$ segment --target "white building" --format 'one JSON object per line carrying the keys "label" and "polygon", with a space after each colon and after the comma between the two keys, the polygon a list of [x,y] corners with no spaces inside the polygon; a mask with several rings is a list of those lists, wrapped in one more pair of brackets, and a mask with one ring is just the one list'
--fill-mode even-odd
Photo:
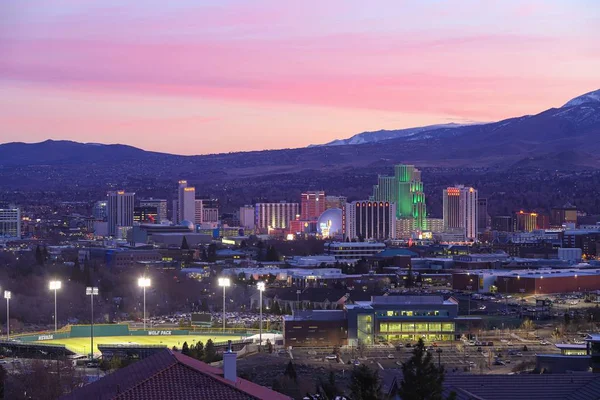
{"label": "white building", "polygon": [[245,228],[250,229],[254,229],[255,225],[255,210],[254,206],[250,205],[246,205],[242,207],[241,206],[239,214],[240,225]]}
{"label": "white building", "polygon": [[284,201],[277,203],[257,203],[255,206],[255,228],[263,232],[267,232],[271,229],[285,229],[289,228],[290,221],[294,220],[299,213],[299,203],[288,203]]}
{"label": "white building", "polygon": [[21,222],[20,209],[16,207],[11,207],[9,208],[0,208],[0,238],[14,238],[21,239]]}
{"label": "white building", "polygon": [[449,187],[443,191],[443,208],[444,230],[454,232],[458,229],[464,229],[466,240],[477,241],[478,213],[478,194],[477,190],[471,187],[466,187],[462,185],[458,185],[453,187]]}
{"label": "white building", "polygon": [[178,220],[174,222],[180,223],[185,220],[192,222],[196,221],[195,220],[196,207],[195,200],[195,188],[188,185],[187,181],[181,179],[178,183],[178,197],[177,212]]}
{"label": "white building", "polygon": [[134,210],[134,199],[135,193],[126,192],[122,190],[107,193],[107,211],[108,233],[109,236],[117,236],[120,227],[129,227],[133,226]]}

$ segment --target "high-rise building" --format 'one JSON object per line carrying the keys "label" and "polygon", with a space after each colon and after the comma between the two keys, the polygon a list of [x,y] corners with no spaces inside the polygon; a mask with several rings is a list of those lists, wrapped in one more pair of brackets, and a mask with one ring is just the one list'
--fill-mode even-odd
{"label": "high-rise building", "polygon": [[347,203],[343,210],[342,219],[342,223],[344,226],[344,235],[349,239],[379,240],[396,239],[396,231],[395,204],[387,202],[378,202],[366,200]]}
{"label": "high-rise building", "polygon": [[478,214],[478,201],[477,190],[471,187],[466,187],[462,185],[458,185],[453,187],[449,187],[443,191],[443,208],[444,230],[454,232],[458,229],[464,230],[466,240],[477,240]]}
{"label": "high-rise building", "polygon": [[396,208],[396,218],[399,219],[411,220],[412,222],[404,225],[411,226],[413,230],[426,230],[426,211],[425,196],[423,190],[423,184],[421,180],[421,172],[412,165],[405,165],[402,164],[394,166],[394,176],[378,176],[378,184],[373,189],[372,201],[394,203]]}
{"label": "high-rise building", "polygon": [[309,191],[301,194],[301,210],[300,219],[304,221],[308,221],[317,220],[321,214],[325,211],[326,207],[326,200],[324,191]]}
{"label": "high-rise building", "polygon": [[240,225],[245,228],[250,229],[254,229],[255,225],[255,210],[254,206],[250,205],[246,205],[242,207],[241,206],[239,214]]}
{"label": "high-rise building", "polygon": [[488,214],[487,209],[488,204],[486,198],[478,198],[477,203],[478,210],[478,214],[477,219],[478,217],[477,229],[478,233],[482,233],[490,229],[490,218]]}
{"label": "high-rise building", "polygon": [[194,220],[195,224],[210,223],[215,223],[220,221],[220,218],[218,204],[219,204],[217,199],[195,199],[195,218]]}
{"label": "high-rise building", "polygon": [[345,196],[331,196],[331,195],[325,197],[325,201],[326,203],[325,208],[327,209],[334,208],[343,209],[345,206],[347,202],[347,197]]}
{"label": "high-rise building", "polygon": [[92,214],[95,220],[102,221],[106,221],[107,217],[107,201],[98,201],[96,202],[95,202],[93,207]]}
{"label": "high-rise building", "polygon": [[157,219],[156,223],[160,223],[162,221],[168,220],[167,213],[167,199],[159,199],[149,198],[147,199],[140,199],[140,207],[155,207],[157,210]]}
{"label": "high-rise building", "polygon": [[137,207],[134,207],[134,222],[139,223],[146,223],[157,224],[159,223],[158,212],[157,208],[153,206],[141,206]]}
{"label": "high-rise building", "polygon": [[444,231],[444,222],[443,218],[427,218],[427,226],[429,231],[435,233],[440,233]]}
{"label": "high-rise building", "polygon": [[118,191],[107,192],[107,210],[108,232],[109,236],[116,236],[120,227],[129,227],[133,226],[134,208],[134,199],[135,193],[131,193],[122,190]]}
{"label": "high-rise building", "polygon": [[178,218],[177,223],[179,223],[185,220],[192,222],[195,220],[195,214],[196,210],[195,201],[195,187],[188,186],[188,182],[185,180],[180,180],[178,183],[178,202],[177,207],[178,215],[177,213]]}
{"label": "high-rise building", "polygon": [[538,229],[537,223],[538,217],[538,213],[525,212],[522,210],[515,214],[514,223],[514,230],[518,232],[530,232]]}
{"label": "high-rise building", "polygon": [[536,221],[537,225],[537,229],[548,229],[550,228],[550,224],[549,217],[547,214],[538,214],[537,217]]}
{"label": "high-rise building", "polygon": [[567,223],[577,223],[577,211],[576,207],[568,203],[562,207],[552,208],[550,216],[550,225],[555,227],[559,227]]}
{"label": "high-rise building", "polygon": [[299,213],[299,203],[288,203],[284,201],[277,203],[257,203],[255,206],[255,228],[261,232],[267,232],[271,229],[287,229],[291,221],[294,220]]}
{"label": "high-rise building", "polygon": [[495,216],[491,218],[492,224],[492,230],[502,232],[513,232],[514,230],[513,218],[510,216]]}
{"label": "high-rise building", "polygon": [[0,207],[0,238],[10,238],[21,239],[21,220],[20,209],[17,207],[6,207],[4,208]]}

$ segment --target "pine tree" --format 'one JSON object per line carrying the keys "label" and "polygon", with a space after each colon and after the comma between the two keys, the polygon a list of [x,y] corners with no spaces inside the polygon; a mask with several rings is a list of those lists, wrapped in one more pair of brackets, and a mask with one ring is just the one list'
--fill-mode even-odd
{"label": "pine tree", "polygon": [[274,301],[271,308],[271,312],[276,315],[281,315],[282,313],[279,303],[276,301]]}
{"label": "pine tree", "polygon": [[186,340],[183,344],[182,348],[181,353],[188,356],[190,355],[190,352],[189,347],[187,342]]}
{"label": "pine tree", "polygon": [[213,243],[211,243],[208,247],[207,258],[209,262],[216,262],[217,256],[217,248],[215,244]]}
{"label": "pine tree", "polygon": [[213,339],[209,339],[206,344],[204,348],[204,360],[206,363],[210,363],[216,360],[216,349],[212,340]]}
{"label": "pine tree", "polygon": [[81,280],[81,270],[79,260],[77,257],[74,262],[74,265],[72,269],[71,274],[70,280],[74,282],[80,282]]}
{"label": "pine tree", "polygon": [[382,398],[380,379],[376,370],[372,370],[364,364],[354,368],[351,374],[351,379],[350,388],[351,394],[350,398],[354,400],[378,400]]}
{"label": "pine tree", "polygon": [[184,236],[182,240],[182,243],[180,249],[183,250],[189,250],[189,244],[188,244],[186,236]]}
{"label": "pine tree", "polygon": [[36,248],[35,255],[36,263],[41,266],[42,265],[44,264],[44,260],[42,252],[40,247],[39,244]]}
{"label": "pine tree", "polygon": [[331,369],[327,380],[325,380],[321,377],[319,377],[317,385],[317,394],[319,394],[321,398],[328,399],[335,399],[339,392],[339,388],[337,387],[335,378],[335,374]]}
{"label": "pine tree", "polygon": [[284,376],[296,382],[297,380],[297,375],[294,364],[293,364],[291,360],[288,363],[284,372]]}
{"label": "pine tree", "polygon": [[402,364],[403,378],[397,395],[404,400],[443,400],[443,383],[445,372],[443,366],[437,367],[432,359],[432,354],[426,351],[423,340],[420,338],[413,350],[413,356],[406,362]]}
{"label": "pine tree", "polygon": [[205,355],[204,346],[201,340],[196,343],[195,350],[195,358],[202,361],[203,360],[204,360]]}

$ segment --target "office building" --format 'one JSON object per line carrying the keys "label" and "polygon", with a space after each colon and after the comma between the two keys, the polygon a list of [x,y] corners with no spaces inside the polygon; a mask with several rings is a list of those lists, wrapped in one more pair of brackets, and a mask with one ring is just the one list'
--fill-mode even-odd
{"label": "office building", "polygon": [[536,213],[525,212],[522,210],[515,214],[514,225],[514,231],[519,232],[530,232],[538,229],[537,222],[538,218],[538,214]]}
{"label": "office building", "polygon": [[107,201],[98,201],[96,202],[95,202],[92,210],[92,214],[95,220],[100,221],[106,221],[107,219]]}
{"label": "office building", "polygon": [[570,223],[577,223],[577,211],[576,207],[568,203],[561,207],[551,208],[550,221],[550,225],[554,227],[560,227],[565,224]]}
{"label": "office building", "polygon": [[205,224],[210,224],[219,222],[220,218],[218,204],[218,200],[214,199],[195,199],[195,212],[194,221],[196,225]]}
{"label": "office building", "polygon": [[317,220],[321,214],[325,211],[326,207],[326,200],[324,191],[309,191],[301,194],[301,208],[300,219],[304,221],[310,221]]}
{"label": "office building", "polygon": [[5,208],[0,208],[0,238],[6,238],[21,239],[21,218],[20,209],[16,207],[7,207]]}
{"label": "office building", "polygon": [[273,229],[280,229],[287,230],[291,221],[296,219],[296,217],[299,213],[299,203],[288,203],[283,201],[278,203],[257,203],[255,206],[255,229],[263,233],[267,233]]}
{"label": "office building", "polygon": [[173,222],[179,223],[185,220],[193,222],[195,221],[196,206],[195,203],[195,187],[188,186],[188,182],[185,180],[180,180],[178,183],[178,192],[177,215],[177,221]]}
{"label": "office building", "polygon": [[240,225],[245,228],[250,229],[254,229],[255,225],[255,210],[254,206],[250,205],[246,205],[242,207],[241,206],[239,214]]}
{"label": "office building", "polygon": [[486,198],[478,198],[477,203],[477,219],[478,223],[477,224],[477,229],[478,233],[482,233],[486,231],[490,230],[490,217],[487,211],[488,203]]}
{"label": "office building", "polygon": [[344,226],[344,235],[350,240],[358,239],[367,240],[383,240],[396,238],[396,230],[395,203],[383,202],[379,202],[363,200],[347,203],[342,214],[342,219]]}
{"label": "office building", "polygon": [[156,199],[151,198],[147,199],[140,199],[140,207],[155,207],[157,211],[156,223],[160,223],[160,222],[168,220],[167,213],[167,200],[163,199]]}
{"label": "office building", "polygon": [[133,226],[134,210],[134,199],[135,193],[126,192],[122,190],[118,191],[108,192],[107,197],[107,210],[108,232],[108,236],[117,236],[120,227],[129,227]]}
{"label": "office building", "polygon": [[471,187],[466,187],[462,185],[451,187],[443,190],[443,209],[444,231],[455,231],[459,229],[464,230],[466,240],[477,241],[478,217],[478,194],[477,190]]}
{"label": "office building", "polygon": [[567,230],[563,232],[562,247],[565,248],[578,248],[582,250],[582,254],[585,258],[596,257],[600,254],[600,231],[596,230],[586,230],[579,229],[575,230]]}
{"label": "office building", "polygon": [[429,342],[450,341],[454,340],[455,328],[455,320],[458,315],[458,301],[451,297],[445,301],[443,296],[429,295],[420,296],[373,296],[370,302],[360,302],[350,305],[346,305],[348,324],[348,343],[355,346],[359,340],[367,345],[371,345],[381,341],[415,341],[421,338]]}
{"label": "office building", "polygon": [[514,230],[513,217],[509,216],[495,216],[491,218],[492,224],[492,230],[502,232],[513,232]]}
{"label": "office building", "polygon": [[370,242],[326,242],[324,245],[324,254],[335,257],[335,260],[340,262],[353,263],[363,258],[370,257],[385,250],[386,246],[384,243]]}
{"label": "office building", "polygon": [[443,232],[444,230],[444,222],[443,218],[427,218],[427,222],[426,222],[428,230],[429,231],[435,233]]}
{"label": "office building", "polygon": [[159,223],[158,212],[156,207],[152,206],[141,206],[137,207],[134,207],[134,222],[139,223],[148,223],[157,224]]}
{"label": "office building", "polygon": [[411,220],[413,224],[408,224],[415,230],[427,230],[426,223],[426,213],[425,196],[423,192],[423,184],[421,180],[421,172],[412,165],[401,165],[394,166],[394,176],[384,176],[380,175],[378,178],[378,184],[374,186],[371,198],[372,201],[392,203],[396,206],[396,219],[402,219]]}

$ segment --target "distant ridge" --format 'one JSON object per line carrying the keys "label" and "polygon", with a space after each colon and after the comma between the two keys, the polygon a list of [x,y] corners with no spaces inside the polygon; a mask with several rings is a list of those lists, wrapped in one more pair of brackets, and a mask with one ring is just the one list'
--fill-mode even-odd
{"label": "distant ridge", "polygon": [[496,168],[527,167],[559,170],[563,168],[598,168],[600,164],[600,89],[569,100],[563,107],[549,109],[536,114],[512,118],[496,122],[465,125],[457,124],[445,124],[403,130],[369,132],[357,135],[361,140],[348,139],[332,145],[303,148],[217,154],[196,156],[183,156],[147,151],[131,146],[116,144],[81,143],[62,140],[49,140],[39,143],[9,143],[0,145],[0,167],[59,166],[57,174],[67,175],[77,168],[90,166],[99,167],[94,171],[94,177],[116,172],[141,178],[148,176],[169,178],[176,173],[200,174],[202,179],[235,179],[252,176],[257,177],[272,174],[296,174],[300,171],[325,171],[332,174],[354,168],[377,168],[407,161],[425,167],[491,167]]}

